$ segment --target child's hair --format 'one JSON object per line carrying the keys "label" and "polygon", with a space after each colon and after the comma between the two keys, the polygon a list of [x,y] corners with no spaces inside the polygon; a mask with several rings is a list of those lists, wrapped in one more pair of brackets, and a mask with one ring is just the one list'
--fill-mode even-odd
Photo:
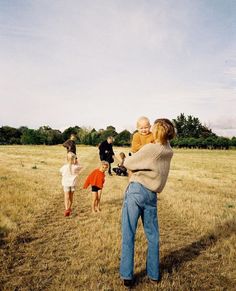
{"label": "child's hair", "polygon": [[125,159],[126,157],[126,156],[124,152],[120,152],[119,154],[121,158],[121,159]]}
{"label": "child's hair", "polygon": [[105,165],[109,166],[109,163],[106,161],[102,160],[101,163],[101,165]]}
{"label": "child's hair", "polygon": [[76,138],[76,134],[72,133],[71,132],[70,139],[75,140]]}
{"label": "child's hair", "polygon": [[161,143],[162,144],[166,144],[168,140],[170,140],[174,138],[175,136],[175,129],[173,123],[168,119],[164,118],[160,118],[160,119],[155,120],[152,131],[153,131],[154,139],[158,139]]}
{"label": "child's hair", "polygon": [[68,152],[67,157],[68,164],[69,164],[70,172],[72,175],[72,164],[74,164],[77,159],[77,156],[72,152]]}
{"label": "child's hair", "polygon": [[147,117],[143,116],[140,116],[142,117],[139,117],[136,124],[137,128],[138,128],[141,121],[147,121],[150,125],[150,121]]}

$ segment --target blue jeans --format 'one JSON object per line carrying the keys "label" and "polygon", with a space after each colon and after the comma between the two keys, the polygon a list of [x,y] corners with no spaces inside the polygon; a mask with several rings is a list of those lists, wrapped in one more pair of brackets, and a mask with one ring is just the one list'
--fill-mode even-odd
{"label": "blue jeans", "polygon": [[147,274],[151,279],[158,280],[160,279],[159,264],[159,235],[157,215],[157,195],[139,183],[131,182],[126,190],[122,212],[122,249],[120,267],[120,275],[122,279],[133,279],[134,259],[134,246],[136,230],[139,217],[141,216],[142,221],[146,237],[148,242],[148,246],[146,262],[146,270]]}

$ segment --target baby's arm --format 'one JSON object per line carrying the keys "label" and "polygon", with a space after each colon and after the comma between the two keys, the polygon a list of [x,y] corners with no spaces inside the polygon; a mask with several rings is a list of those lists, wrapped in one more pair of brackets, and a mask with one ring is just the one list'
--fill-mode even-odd
{"label": "baby's arm", "polygon": [[139,134],[137,131],[133,136],[133,138],[131,144],[131,151],[134,153],[138,151],[142,146]]}

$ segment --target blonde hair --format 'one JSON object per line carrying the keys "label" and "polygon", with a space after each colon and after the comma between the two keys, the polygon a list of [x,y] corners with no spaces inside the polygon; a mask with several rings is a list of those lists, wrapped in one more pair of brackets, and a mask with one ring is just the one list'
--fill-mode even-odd
{"label": "blonde hair", "polygon": [[67,161],[69,165],[70,172],[72,175],[72,164],[74,164],[77,158],[77,156],[72,152],[68,152],[67,155]]}
{"label": "blonde hair", "polygon": [[120,152],[119,154],[121,158],[121,159],[125,159],[126,157],[126,156],[124,152]]}
{"label": "blonde hair", "polygon": [[160,141],[161,144],[166,144],[168,140],[170,140],[174,138],[175,136],[175,129],[173,123],[168,119],[164,118],[160,118],[160,119],[155,120],[152,131],[153,132],[154,140],[156,140]]}
{"label": "blonde hair", "polygon": [[101,165],[105,165],[109,166],[109,163],[106,161],[102,160],[101,163]]}
{"label": "blonde hair", "polygon": [[136,124],[137,128],[138,128],[141,121],[147,121],[145,122],[149,123],[150,126],[150,121],[147,117],[143,116],[142,116],[140,117],[139,117]]}

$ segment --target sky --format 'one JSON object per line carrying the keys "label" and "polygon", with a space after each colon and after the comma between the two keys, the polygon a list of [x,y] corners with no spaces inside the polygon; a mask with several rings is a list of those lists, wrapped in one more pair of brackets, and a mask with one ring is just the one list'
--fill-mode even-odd
{"label": "sky", "polygon": [[216,133],[223,136],[236,136],[236,0],[230,0],[64,0],[0,0],[0,126],[4,126],[38,128],[45,125],[62,130],[70,126],[77,126],[99,129],[112,125],[119,132],[125,129],[134,130],[139,116],[147,116],[152,123],[155,119],[163,117],[173,119],[182,113],[196,117]]}

